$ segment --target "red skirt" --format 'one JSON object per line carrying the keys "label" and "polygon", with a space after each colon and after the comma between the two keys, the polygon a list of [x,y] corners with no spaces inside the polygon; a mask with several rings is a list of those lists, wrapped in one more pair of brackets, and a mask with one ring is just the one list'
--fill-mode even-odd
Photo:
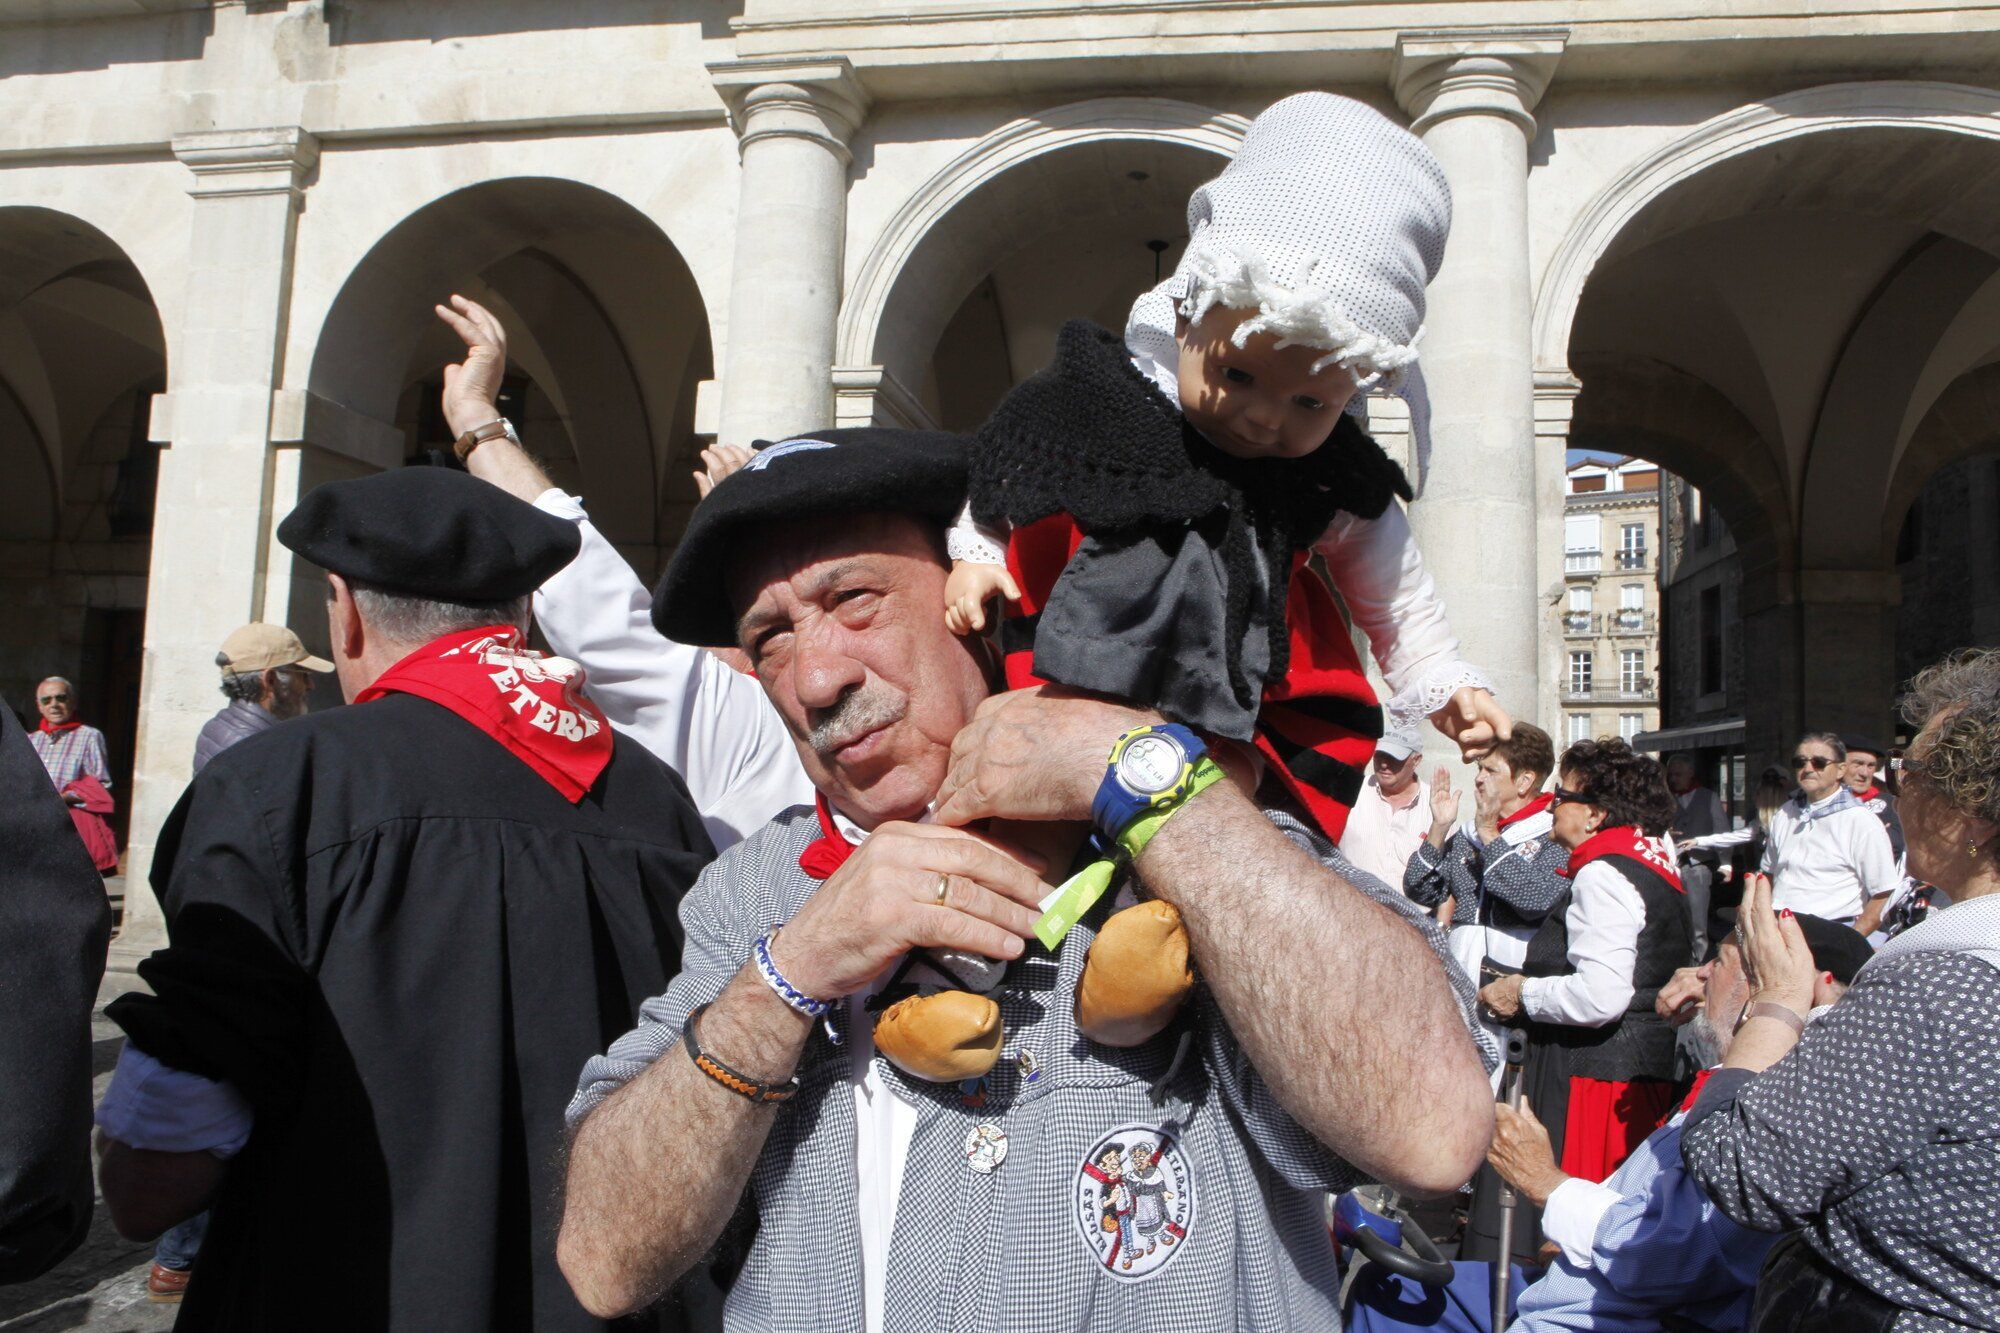
{"label": "red skirt", "polygon": [[1569,1095],[1560,1165],[1565,1174],[1600,1183],[1616,1170],[1653,1131],[1674,1106],[1674,1084],[1663,1080],[1608,1081],[1573,1076],[1569,1081]]}

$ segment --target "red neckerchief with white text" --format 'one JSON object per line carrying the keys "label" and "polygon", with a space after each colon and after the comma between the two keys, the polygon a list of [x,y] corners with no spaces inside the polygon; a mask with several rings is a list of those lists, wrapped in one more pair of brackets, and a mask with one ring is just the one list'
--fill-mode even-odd
{"label": "red neckerchief with white text", "polygon": [[606,717],[581,693],[585,673],[577,663],[525,648],[521,630],[508,625],[491,625],[444,635],[398,661],[358,695],[355,702],[364,703],[393,692],[413,695],[444,706],[500,743],[574,804],[590,790],[612,757],[613,739]]}
{"label": "red neckerchief with white text", "polygon": [[58,735],[76,729],[82,725],[80,719],[74,717],[70,720],[59,724],[52,724],[45,718],[40,719],[39,729],[42,733],[50,735]]}
{"label": "red neckerchief with white text", "polygon": [[1620,856],[1637,861],[1667,881],[1676,892],[1686,892],[1672,860],[1667,854],[1661,839],[1648,837],[1632,826],[1621,826],[1602,830],[1574,850],[1566,868],[1559,873],[1565,877],[1572,877],[1590,862],[1608,856]]}
{"label": "red neckerchief with white text", "polygon": [[1500,817],[1496,827],[1503,830],[1511,825],[1531,817],[1549,808],[1553,800],[1553,793],[1544,793],[1515,812],[1511,815]]}
{"label": "red neckerchief with white text", "polygon": [[855,850],[855,845],[847,840],[836,825],[830,808],[823,794],[816,793],[815,806],[821,829],[821,836],[808,845],[799,858],[799,866],[812,879],[824,881],[843,865]]}

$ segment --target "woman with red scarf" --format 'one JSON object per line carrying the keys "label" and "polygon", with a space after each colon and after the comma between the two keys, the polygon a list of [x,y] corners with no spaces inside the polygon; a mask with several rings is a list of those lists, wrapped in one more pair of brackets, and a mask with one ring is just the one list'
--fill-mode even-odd
{"label": "woman with red scarf", "polygon": [[[1527,1027],[1530,1048],[1523,1080],[1525,1097],[1548,1128],[1563,1172],[1592,1181],[1603,1181],[1657,1125],[1673,1104],[1675,1036],[1653,1007],[1656,995],[1691,949],[1691,922],[1672,853],[1662,840],[1677,808],[1659,763],[1615,739],[1577,741],[1561,757],[1553,800],[1553,837],[1569,849],[1568,889],[1529,944],[1521,974],[1497,980],[1480,991],[1481,1005],[1496,1017]],[[1517,1226],[1516,1234],[1530,1256],[1538,1246],[1537,1227]]]}

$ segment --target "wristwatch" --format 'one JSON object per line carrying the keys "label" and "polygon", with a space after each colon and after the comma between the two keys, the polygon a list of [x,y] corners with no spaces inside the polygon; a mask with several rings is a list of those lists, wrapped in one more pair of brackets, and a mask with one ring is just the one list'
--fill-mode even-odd
{"label": "wristwatch", "polygon": [[454,442],[454,453],[462,464],[474,449],[488,440],[503,436],[519,446],[521,441],[511,422],[503,416],[492,421],[464,432]]}
{"label": "wristwatch", "polygon": [[[1093,823],[1106,840],[1117,842],[1134,856],[1161,821],[1145,819],[1149,815],[1165,816],[1223,773],[1208,755],[1206,745],[1193,731],[1177,723],[1138,727],[1121,735],[1112,747],[1092,807]],[[1131,845],[1142,821],[1146,826],[1137,846]]]}

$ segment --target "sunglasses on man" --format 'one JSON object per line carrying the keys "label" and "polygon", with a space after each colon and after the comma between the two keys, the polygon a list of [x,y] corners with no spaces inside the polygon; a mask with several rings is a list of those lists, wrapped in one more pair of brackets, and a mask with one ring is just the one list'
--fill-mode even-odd
{"label": "sunglasses on man", "polygon": [[58,702],[69,702],[71,696],[67,693],[59,693],[38,697],[38,704],[48,704]]}
{"label": "sunglasses on man", "polygon": [[1791,760],[1793,771],[1798,772],[1809,766],[1815,771],[1823,771],[1836,761],[1826,756],[1816,756],[1794,755]]}

